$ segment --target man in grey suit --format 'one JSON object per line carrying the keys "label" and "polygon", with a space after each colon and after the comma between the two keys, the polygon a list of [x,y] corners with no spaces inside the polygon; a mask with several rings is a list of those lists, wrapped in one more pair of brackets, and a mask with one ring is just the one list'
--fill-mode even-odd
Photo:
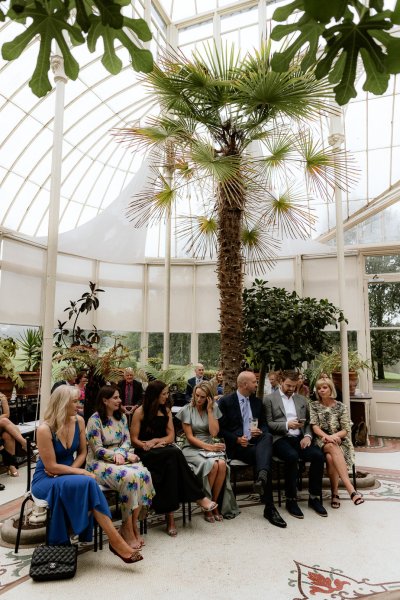
{"label": "man in grey suit", "polygon": [[302,459],[310,462],[309,477],[309,499],[308,504],[318,515],[326,517],[327,513],[320,500],[322,489],[322,481],[324,466],[324,454],[320,448],[312,444],[312,433],[309,421],[308,400],[295,392],[298,375],[297,371],[283,371],[279,389],[265,398],[263,403],[268,427],[273,436],[273,454],[285,462],[285,482],[286,508],[292,516],[302,519],[304,516],[297,502],[298,459]]}

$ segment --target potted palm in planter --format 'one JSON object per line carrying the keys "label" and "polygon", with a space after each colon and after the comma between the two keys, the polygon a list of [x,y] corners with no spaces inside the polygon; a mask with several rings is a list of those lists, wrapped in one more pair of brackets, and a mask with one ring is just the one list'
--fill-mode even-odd
{"label": "potted palm in planter", "polygon": [[24,384],[23,394],[29,396],[37,396],[39,393],[40,371],[42,356],[43,335],[42,328],[36,329],[28,328],[22,336],[18,339],[19,355],[19,359],[22,363],[22,370],[19,374]]}
{"label": "potted palm in planter", "polygon": [[23,382],[15,367],[14,360],[17,348],[17,344],[13,338],[9,337],[7,338],[0,338],[0,392],[4,394],[9,398],[11,395],[14,386],[19,387],[23,387]]}
{"label": "potted palm in planter", "polygon": [[[331,377],[335,386],[338,390],[342,391],[342,362],[340,349],[335,349],[331,352],[322,354],[314,360],[311,379],[311,385],[313,386],[320,375],[324,373]],[[355,350],[348,352],[349,383],[350,393],[351,396],[355,394],[355,390],[358,382],[358,375],[360,370],[371,369],[371,365]]]}

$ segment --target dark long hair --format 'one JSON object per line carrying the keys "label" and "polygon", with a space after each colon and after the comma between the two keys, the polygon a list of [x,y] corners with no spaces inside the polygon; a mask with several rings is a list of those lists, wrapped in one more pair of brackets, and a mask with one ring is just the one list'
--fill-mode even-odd
{"label": "dark long hair", "polygon": [[168,415],[166,405],[159,405],[159,399],[162,392],[167,387],[167,384],[159,380],[154,380],[149,383],[145,391],[143,405],[142,404],[143,414],[143,426],[145,431],[149,431],[152,430],[152,425],[156,416],[157,416],[158,411],[162,412],[164,416]]}
{"label": "dark long hair", "polygon": [[[107,385],[101,387],[97,395],[96,402],[96,409],[100,417],[100,419],[104,427],[107,423],[108,418],[105,403],[104,405],[103,399],[107,400],[111,398],[117,390],[116,386],[112,385]],[[120,408],[114,411],[113,416],[116,420],[120,420],[122,417],[122,413]]]}

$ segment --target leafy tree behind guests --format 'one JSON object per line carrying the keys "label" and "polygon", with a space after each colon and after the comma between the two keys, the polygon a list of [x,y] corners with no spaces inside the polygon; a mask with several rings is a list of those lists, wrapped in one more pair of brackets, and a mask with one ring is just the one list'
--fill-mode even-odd
{"label": "leafy tree behind guests", "polygon": [[302,362],[312,360],[317,354],[332,349],[328,332],[323,331],[327,325],[336,325],[345,318],[341,310],[325,299],[318,300],[314,298],[306,297],[302,298],[295,292],[288,292],[285,288],[268,287],[267,281],[255,279],[251,287],[243,291],[245,339],[250,356],[260,369],[259,387],[258,392],[262,396],[264,386],[265,376],[268,369],[286,369],[301,366]]}

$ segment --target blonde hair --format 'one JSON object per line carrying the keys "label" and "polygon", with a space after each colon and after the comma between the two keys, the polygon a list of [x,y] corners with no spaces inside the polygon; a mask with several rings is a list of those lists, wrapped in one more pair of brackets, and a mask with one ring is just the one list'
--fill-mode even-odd
{"label": "blonde hair", "polygon": [[331,391],[331,397],[336,399],[337,395],[336,389],[333,382],[330,378],[326,377],[325,377],[318,379],[315,385],[315,391],[318,398],[319,400],[320,398],[318,391],[318,388],[325,384],[326,386],[327,384]]}
{"label": "blonde hair", "polygon": [[70,381],[73,379],[76,379],[77,375],[76,369],[73,367],[65,367],[61,372],[62,375],[65,380]]}
{"label": "blonde hair", "polygon": [[66,385],[59,385],[53,392],[50,397],[49,402],[44,415],[44,420],[49,426],[52,432],[57,434],[66,423],[68,419],[68,408],[71,402],[72,401],[79,398],[79,389],[75,387]]}
{"label": "blonde hair", "polygon": [[192,399],[190,404],[191,406],[195,406],[195,393],[197,389],[201,389],[206,395],[206,399],[209,397],[214,400],[213,395],[212,388],[209,382],[207,381],[203,381],[198,384],[194,386],[193,390]]}

